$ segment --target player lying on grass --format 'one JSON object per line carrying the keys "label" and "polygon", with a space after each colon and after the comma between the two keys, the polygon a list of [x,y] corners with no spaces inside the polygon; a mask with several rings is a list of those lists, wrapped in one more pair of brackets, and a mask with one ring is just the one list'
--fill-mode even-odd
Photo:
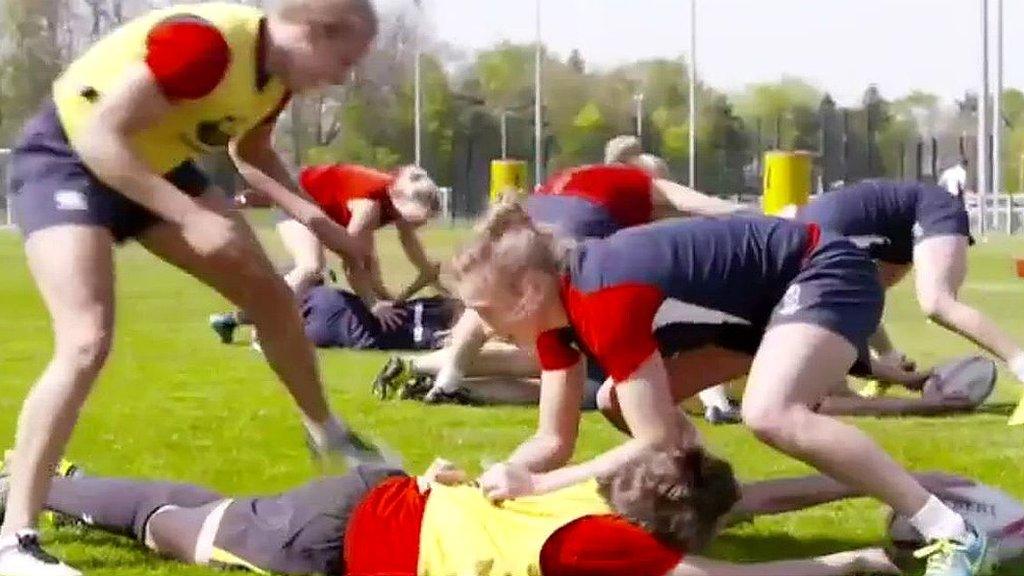
{"label": "player lying on grass", "polygon": [[[967,275],[967,250],[971,242],[968,216],[961,198],[940,187],[913,182],[874,180],[853,185],[819,196],[799,211],[797,217],[800,221],[817,223],[824,229],[845,235],[867,250],[878,263],[882,283],[887,288],[897,284],[913,266],[918,302],[926,315],[940,325],[965,337],[1005,362],[1019,381],[1024,383],[1024,349],[986,315],[960,300],[959,293]],[[870,342],[882,359],[891,363],[914,364],[893,346],[881,325]],[[1024,425],[1024,402],[1010,422]]]}
{"label": "player lying on grass", "polygon": [[345,230],[333,222],[294,185],[270,142],[275,119],[290,95],[344,82],[377,33],[377,20],[369,0],[280,0],[273,15],[242,5],[223,3],[189,4],[151,12],[125,24],[78,57],[53,84],[52,97],[27,124],[11,155],[11,202],[24,239],[27,261],[52,320],[55,344],[52,359],[26,399],[19,421],[11,502],[0,535],[0,576],[63,576],[78,573],[60,564],[44,563],[32,527],[47,489],[49,474],[73,430],[78,414],[109,354],[114,330],[114,246],[132,238],[139,241],[148,251],[206,283],[249,314],[262,333],[267,360],[298,403],[317,450],[371,455],[329,410],[312,347],[303,336],[295,302],[286,284],[278,277],[250,227],[192,162],[199,156],[227,148],[244,179],[316,233],[332,249],[360,263],[364,250]]}
{"label": "player lying on grass", "polygon": [[[667,180],[667,169],[661,159],[648,155],[641,155],[632,160],[636,165],[618,164],[584,166],[568,170],[554,176],[525,201],[526,211],[535,222],[553,229],[561,236],[574,239],[603,238],[619,230],[665,218],[683,215],[725,215],[744,210],[742,206],[702,194]],[[433,389],[426,397],[427,402],[435,402],[459,395],[458,390],[465,374],[473,370],[474,359],[487,339],[483,324],[474,312],[468,310],[454,328],[447,360],[437,373]],[[708,420],[715,423],[738,422],[739,408],[730,403],[724,389],[713,387],[700,392]],[[396,367],[385,367],[381,377],[387,379],[388,372],[394,374]],[[412,366],[402,366],[399,371],[410,370]]]}
{"label": "player lying on grass", "polygon": [[451,328],[462,309],[461,303],[454,299],[440,296],[409,299],[394,305],[402,313],[398,325],[387,329],[356,294],[330,285],[321,285],[309,289],[303,298],[300,307],[307,337],[319,348],[342,348],[360,350],[436,350],[444,346],[450,333]]}
{"label": "player lying on grass", "polygon": [[[874,264],[866,253],[841,236],[822,234],[816,225],[766,218],[679,219],[632,228],[605,238],[575,243],[540,230],[518,204],[495,206],[477,228],[477,234],[452,262],[462,298],[491,328],[528,348],[536,348],[542,369],[538,430],[507,459],[480,477],[486,494],[495,500],[553,491],[588,477],[610,474],[649,448],[685,447],[699,441],[690,421],[680,418],[676,404],[704,387],[728,381],[736,359],[720,358],[724,341],[753,355],[743,399],[744,422],[760,440],[893,507],[933,542],[926,576],[975,576],[986,569],[987,539],[931,494],[860,429],[813,410],[854,366],[894,380],[919,378],[871,360],[866,340],[877,328],[885,301]],[[581,350],[592,356],[612,379],[601,404],[608,418],[631,432],[632,439],[581,464],[567,465],[577,445],[584,378]]]}
{"label": "player lying on grass", "polygon": [[[436,215],[439,207],[439,190],[425,171],[415,166],[406,166],[391,174],[356,165],[341,164],[308,167],[302,171],[299,180],[302,187],[333,222],[346,228],[350,235],[370,251],[365,266],[355,266],[346,261],[345,271],[350,285],[387,330],[394,329],[402,325],[404,312],[399,304],[419,291],[413,286],[434,284],[438,286],[438,265],[429,259],[417,233],[417,229]],[[326,265],[323,245],[314,233],[303,223],[284,212],[275,227],[295,266],[284,278],[298,299],[302,299],[307,291],[322,280],[321,274]],[[387,289],[383,281],[374,241],[376,230],[393,223],[404,251],[418,271],[418,276],[411,286],[396,296]],[[226,344],[232,342],[235,328],[252,323],[243,309],[232,313],[218,314],[210,317],[211,326]]]}
{"label": "player lying on grass", "polygon": [[[344,476],[326,478],[276,496],[232,498],[198,486],[81,476],[55,479],[47,501],[47,509],[106,531],[130,537],[159,554],[191,564],[242,568],[263,573],[368,576],[413,576],[430,574],[543,576],[826,576],[900,573],[880,549],[853,550],[810,559],[740,564],[710,559],[697,555],[721,528],[737,520],[790,511],[856,495],[850,490],[822,476],[751,484],[739,489],[730,466],[696,448],[683,453],[649,453],[606,477],[584,481],[549,494],[492,504],[477,485],[465,482],[465,474],[440,460],[421,477],[411,477],[401,470],[360,466]],[[959,480],[941,476],[925,476],[922,480],[938,490]]]}
{"label": "player lying on grass", "polygon": [[[514,346],[490,341],[480,352],[464,378],[467,385],[440,398],[443,403],[478,405],[536,405],[540,400],[539,378],[541,369],[534,356]],[[995,387],[978,382],[979,391],[972,399],[961,391],[944,389],[942,375],[933,373],[921,388],[913,387],[920,395],[908,397],[861,397],[844,382],[833,389],[815,408],[816,412],[829,415],[881,417],[894,416],[935,416],[970,412],[983,404]],[[423,354],[395,357],[389,360],[388,367],[374,383],[374,391],[382,400],[395,396],[404,399],[421,400],[430,388],[429,375],[434,373],[446,362],[447,348]],[[606,379],[594,362],[587,362],[588,371],[582,406],[583,410],[593,410],[599,408],[598,397]],[[406,365],[413,367],[412,372],[401,372]],[[696,364],[696,370],[704,368]]]}

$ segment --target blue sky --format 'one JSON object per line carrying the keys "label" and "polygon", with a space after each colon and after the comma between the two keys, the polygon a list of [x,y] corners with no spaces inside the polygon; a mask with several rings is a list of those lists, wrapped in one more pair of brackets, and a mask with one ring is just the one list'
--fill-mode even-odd
{"label": "blue sky", "polygon": [[[775,80],[783,74],[799,75],[830,91],[844,104],[857,99],[870,82],[878,83],[886,96],[896,97],[916,87],[939,94],[948,102],[979,83],[979,0],[698,0],[698,64],[702,78],[719,88],[736,91],[748,83]],[[651,56],[674,56],[688,52],[689,0],[542,0],[544,42],[563,55],[578,47],[591,66],[609,66]],[[468,50],[487,47],[500,40],[530,41],[534,34],[534,0],[423,0],[430,25],[438,36]],[[1024,88],[1024,0],[1005,0],[1006,60],[1006,85]],[[385,6],[412,0],[381,0]]]}

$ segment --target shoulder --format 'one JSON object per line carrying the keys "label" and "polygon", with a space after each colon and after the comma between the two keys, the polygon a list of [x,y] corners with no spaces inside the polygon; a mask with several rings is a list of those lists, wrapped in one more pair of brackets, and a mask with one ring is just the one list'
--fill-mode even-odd
{"label": "shoulder", "polygon": [[190,14],[169,15],[150,29],[146,39],[146,62],[166,97],[172,100],[197,99],[207,95],[221,82],[228,70],[232,57],[231,48],[228,41],[216,25],[202,17]]}

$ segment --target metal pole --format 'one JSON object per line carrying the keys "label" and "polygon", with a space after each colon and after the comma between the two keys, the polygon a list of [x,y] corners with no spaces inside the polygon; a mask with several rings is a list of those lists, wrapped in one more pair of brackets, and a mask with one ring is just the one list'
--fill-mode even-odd
{"label": "metal pole", "polygon": [[636,134],[642,143],[643,135],[643,125],[644,103],[644,93],[639,93],[634,96],[634,100],[636,105]]}
{"label": "metal pole", "polygon": [[542,100],[542,58],[541,9],[541,0],[536,0],[536,10],[535,14],[536,24],[535,76],[535,101],[534,105],[535,111],[535,186],[540,186],[544,179],[543,121]]}
{"label": "metal pole", "polygon": [[502,158],[504,161],[508,156],[508,117],[509,113],[507,110],[503,110],[501,116],[501,120],[500,124],[501,130]]}
{"label": "metal pole", "polygon": [[422,77],[421,62],[422,56],[419,45],[419,40],[417,37],[417,44],[415,56],[414,71],[414,119],[415,163],[417,167],[422,166]]}
{"label": "metal pole", "polygon": [[980,0],[981,6],[981,56],[980,83],[978,95],[977,162],[977,181],[976,192],[978,196],[979,210],[979,230],[981,234],[985,233],[987,227],[986,218],[986,206],[987,194],[989,187],[988,174],[988,136],[989,132],[988,125],[989,75],[989,24],[988,20],[989,0]]}
{"label": "metal pole", "polygon": [[690,50],[689,99],[689,158],[688,183],[690,187],[696,188],[696,153],[697,149],[696,142],[697,112],[697,39],[696,35],[697,23],[697,0],[690,0],[691,13],[690,32]]}
{"label": "metal pole", "polygon": [[[1003,187],[1002,154],[1002,130],[1003,126],[1002,99],[1004,80],[1004,0],[996,0],[995,79],[995,88],[993,112],[993,149],[992,156],[993,160],[992,171],[993,189],[995,194],[1001,194],[1006,192]],[[1012,209],[1006,223],[1006,233],[1012,233]]]}

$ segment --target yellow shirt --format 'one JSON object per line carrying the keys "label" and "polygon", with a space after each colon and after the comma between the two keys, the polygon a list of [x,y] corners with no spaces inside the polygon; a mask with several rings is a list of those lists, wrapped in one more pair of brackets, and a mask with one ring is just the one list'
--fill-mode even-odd
{"label": "yellow shirt", "polygon": [[241,136],[262,122],[275,111],[287,94],[285,86],[277,79],[269,77],[261,87],[258,54],[264,13],[255,8],[234,4],[218,2],[202,4],[178,6],[151,12],[128,23],[98,42],[72,64],[54,83],[53,96],[61,123],[73,148],[80,151],[84,138],[83,133],[103,95],[116,88],[130,67],[145,62],[150,33],[157,25],[173,19],[188,18],[213,26],[220,32],[230,52],[227,68],[219,83],[204,97],[176,100],[171,111],[154,126],[139,132],[132,141],[133,148],[155,173],[166,173],[186,161],[225,147],[229,141]]}

